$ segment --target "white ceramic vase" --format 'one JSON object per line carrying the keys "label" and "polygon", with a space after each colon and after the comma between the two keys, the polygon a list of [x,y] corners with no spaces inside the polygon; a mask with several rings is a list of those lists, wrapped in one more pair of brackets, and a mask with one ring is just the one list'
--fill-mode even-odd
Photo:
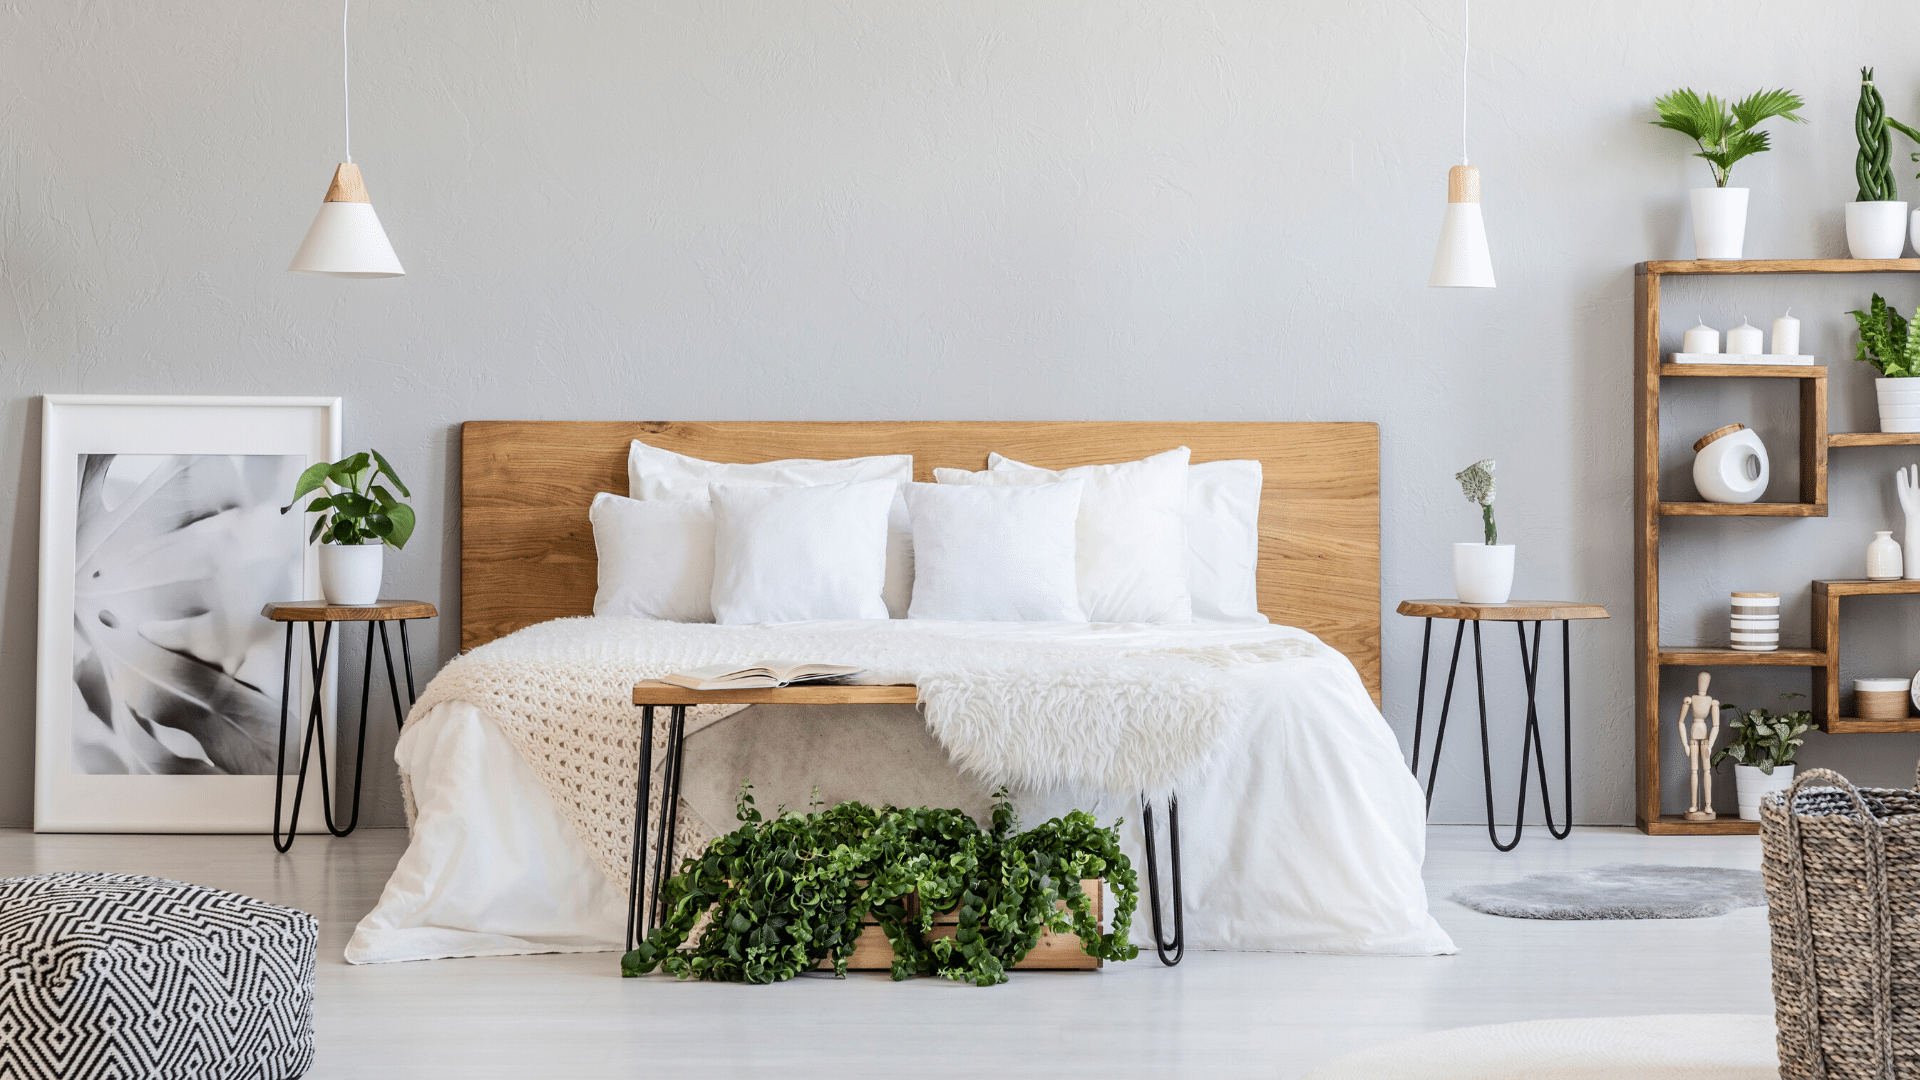
{"label": "white ceramic vase", "polygon": [[1515,562],[1515,546],[1510,544],[1458,543],[1454,545],[1454,566],[1457,598],[1463,602],[1477,604],[1504,604],[1510,596]]}
{"label": "white ceramic vase", "polygon": [[1730,425],[1734,430],[1710,434],[1702,445],[1697,444],[1696,457],[1693,467],[1693,479],[1700,497],[1708,503],[1741,504],[1756,502],[1768,487],[1770,471],[1766,449],[1756,433],[1742,425]]}
{"label": "white ceramic vase", "polygon": [[1899,580],[1903,573],[1902,551],[1898,542],[1892,539],[1892,532],[1888,530],[1874,532],[1875,539],[1868,544],[1866,576],[1869,580]]}
{"label": "white ceramic vase", "polygon": [[1766,774],[1756,767],[1734,764],[1735,780],[1740,820],[1760,821],[1759,806],[1762,797],[1771,792],[1784,790],[1791,786],[1795,767],[1791,764],[1775,766],[1771,774]]}
{"label": "white ceramic vase", "polygon": [[1695,242],[1695,257],[1699,260],[1739,260],[1742,256],[1748,199],[1748,188],[1692,188],[1690,196]]}
{"label": "white ceramic vase", "polygon": [[1920,251],[1920,210],[1914,210],[1910,216],[1910,239],[1916,251]]}
{"label": "white ceramic vase", "polygon": [[355,606],[372,604],[378,600],[383,570],[384,543],[364,543],[356,545],[320,544],[319,565],[321,588],[325,601],[330,604]]}
{"label": "white ceramic vase", "polygon": [[1903,201],[1868,201],[1847,203],[1845,211],[1845,224],[1850,254],[1853,259],[1899,259],[1904,252],[1909,221],[1908,204]]}
{"label": "white ceramic vase", "polygon": [[1875,378],[1875,384],[1881,431],[1887,433],[1907,433],[1920,432],[1920,378]]}

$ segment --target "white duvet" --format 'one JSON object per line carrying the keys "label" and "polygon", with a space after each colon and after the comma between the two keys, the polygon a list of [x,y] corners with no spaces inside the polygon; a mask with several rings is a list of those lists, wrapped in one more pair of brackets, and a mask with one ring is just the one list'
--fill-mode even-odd
{"label": "white duvet", "polygon": [[[1215,647],[1298,639],[1310,646],[1297,658],[1231,668],[1230,677],[1243,682],[1247,706],[1202,774],[1179,784],[1186,941],[1192,949],[1392,954],[1450,954],[1454,945],[1428,913],[1420,869],[1424,851],[1423,794],[1401,759],[1397,743],[1347,658],[1300,630],[1262,625],[949,624],[931,624],[920,632],[976,635],[983,640],[1110,644],[1118,650]],[[416,803],[413,837],[375,909],[360,922],[345,954],[351,963],[621,948],[626,890],[603,873],[529,767],[489,716],[468,701],[445,701],[408,723],[394,755]],[[1124,816],[1123,844],[1141,871],[1141,903],[1134,938],[1149,944],[1138,804],[1132,797],[1050,791],[1015,794],[1023,817],[1036,822],[1077,804],[1108,820]],[[899,723],[915,723],[910,706],[901,706]],[[833,624],[803,624],[810,634],[832,629]],[[751,724],[752,709],[726,723]]]}

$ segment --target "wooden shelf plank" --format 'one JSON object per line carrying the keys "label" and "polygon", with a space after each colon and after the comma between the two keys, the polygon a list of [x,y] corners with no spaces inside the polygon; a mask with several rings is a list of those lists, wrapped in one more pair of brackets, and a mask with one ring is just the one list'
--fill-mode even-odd
{"label": "wooden shelf plank", "polygon": [[1641,820],[1638,828],[1650,835],[1754,835],[1760,832],[1760,822],[1740,820],[1735,814],[1723,814],[1711,821],[1687,821],[1683,815],[1663,815],[1654,821]]}
{"label": "wooden shelf plank", "polygon": [[1744,652],[1725,647],[1693,646],[1671,646],[1661,645],[1657,659],[1661,666],[1762,666],[1823,667],[1827,662],[1826,654],[1820,650],[1808,648],[1783,648],[1768,652]]}
{"label": "wooden shelf plank", "polygon": [[1755,274],[1916,272],[1920,272],[1920,259],[1870,260],[1836,259],[1802,259],[1798,260],[1651,261],[1636,265],[1636,272],[1642,274],[1710,275]]}
{"label": "wooden shelf plank", "polygon": [[1816,579],[1813,583],[1815,590],[1833,596],[1885,595],[1909,595],[1920,594],[1920,580]]}
{"label": "wooden shelf plank", "polygon": [[1697,501],[1660,502],[1658,509],[1660,516],[1696,516],[1827,517],[1828,509],[1825,504],[1762,502],[1742,504],[1728,504]]}
{"label": "wooden shelf plank", "polygon": [[1826,378],[1829,370],[1823,365],[1752,365],[1684,364],[1662,363],[1659,374],[1664,377],[1775,378]]}
{"label": "wooden shelf plank", "polygon": [[1827,444],[1831,447],[1920,445],[1920,433],[1851,432],[1829,433]]}
{"label": "wooden shelf plank", "polygon": [[1873,720],[1850,717],[1844,717],[1820,722],[1819,727],[1824,731],[1831,733],[1875,733],[1898,732],[1920,732],[1920,717],[1910,717],[1898,720]]}

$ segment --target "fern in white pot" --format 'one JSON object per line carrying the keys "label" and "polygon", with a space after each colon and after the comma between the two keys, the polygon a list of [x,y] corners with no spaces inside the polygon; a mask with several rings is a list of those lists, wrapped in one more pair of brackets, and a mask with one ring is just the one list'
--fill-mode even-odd
{"label": "fern in white pot", "polygon": [[1505,603],[1510,596],[1515,562],[1515,545],[1499,543],[1494,511],[1495,487],[1493,459],[1484,459],[1455,474],[1467,500],[1481,506],[1484,532],[1484,542],[1455,543],[1454,548],[1454,568],[1457,598],[1466,603],[1483,604]]}

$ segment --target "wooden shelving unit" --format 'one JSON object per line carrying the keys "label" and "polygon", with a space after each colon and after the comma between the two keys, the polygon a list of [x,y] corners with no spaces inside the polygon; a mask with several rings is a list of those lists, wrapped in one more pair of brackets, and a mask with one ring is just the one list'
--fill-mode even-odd
{"label": "wooden shelving unit", "polygon": [[[1635,523],[1637,696],[1636,753],[1636,816],[1639,829],[1653,835],[1715,835],[1756,833],[1759,824],[1726,817],[1707,822],[1690,822],[1678,815],[1664,814],[1660,801],[1660,759],[1664,736],[1659,695],[1661,671],[1666,667],[1766,666],[1810,668],[1813,676],[1815,718],[1823,730],[1833,733],[1920,731],[1920,719],[1873,721],[1839,715],[1839,623],[1841,598],[1860,595],[1920,594],[1920,582],[1814,581],[1813,647],[1752,654],[1723,647],[1672,645],[1659,643],[1659,544],[1662,519],[1673,517],[1827,517],[1828,450],[1833,447],[1920,445],[1920,434],[1827,432],[1827,367],[1816,365],[1683,365],[1664,362],[1660,348],[1660,281],[1664,275],[1833,274],[1920,272],[1920,259],[1894,260],[1756,260],[1717,262],[1651,261],[1635,266],[1636,519]],[[1662,378],[1767,378],[1796,380],[1800,397],[1799,450],[1800,501],[1733,505],[1659,499],[1660,395]]]}

